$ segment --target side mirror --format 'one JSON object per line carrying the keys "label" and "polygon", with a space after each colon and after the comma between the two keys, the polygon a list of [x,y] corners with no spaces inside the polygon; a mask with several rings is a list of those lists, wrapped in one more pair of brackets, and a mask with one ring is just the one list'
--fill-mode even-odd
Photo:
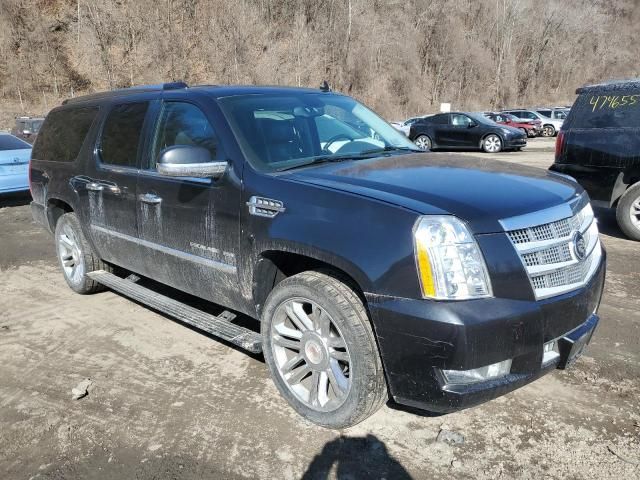
{"label": "side mirror", "polygon": [[474,128],[478,126],[478,124],[476,122],[472,122],[468,124],[468,128]]}
{"label": "side mirror", "polygon": [[22,132],[22,134],[26,136],[30,136],[32,132],[28,129],[24,129]]}
{"label": "side mirror", "polygon": [[162,151],[158,160],[157,167],[158,173],[165,176],[178,177],[197,177],[204,178],[209,177],[218,178],[223,175],[227,167],[227,161],[212,161],[210,152],[206,148],[186,145],[178,145],[169,147]]}

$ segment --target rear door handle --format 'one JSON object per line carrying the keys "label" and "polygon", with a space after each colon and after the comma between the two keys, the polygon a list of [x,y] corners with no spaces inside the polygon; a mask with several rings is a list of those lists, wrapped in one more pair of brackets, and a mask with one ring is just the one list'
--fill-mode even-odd
{"label": "rear door handle", "polygon": [[151,204],[160,204],[162,200],[162,198],[156,195],[148,193],[144,194],[142,194],[138,196],[139,200],[144,203]]}

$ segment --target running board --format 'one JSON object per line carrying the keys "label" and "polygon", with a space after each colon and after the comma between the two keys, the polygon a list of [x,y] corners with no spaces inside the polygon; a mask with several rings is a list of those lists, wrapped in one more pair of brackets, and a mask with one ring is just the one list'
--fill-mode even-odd
{"label": "running board", "polygon": [[110,289],[188,324],[237,346],[252,353],[262,353],[262,340],[260,334],[230,322],[235,318],[235,314],[224,310],[219,316],[212,315],[178,301],[139,285],[128,278],[124,279],[103,270],[87,273],[87,276]]}

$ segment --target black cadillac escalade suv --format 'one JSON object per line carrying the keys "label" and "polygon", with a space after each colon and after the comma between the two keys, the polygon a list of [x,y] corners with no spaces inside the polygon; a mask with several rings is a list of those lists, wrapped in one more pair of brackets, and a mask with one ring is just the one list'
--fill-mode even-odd
{"label": "black cadillac escalade suv", "polygon": [[[469,407],[520,387],[554,368],[564,368],[579,355],[595,329],[605,273],[605,258],[587,194],[571,179],[550,172],[466,157],[418,152],[413,144],[372,112],[348,96],[309,89],[215,86],[189,87],[179,83],[110,92],[72,99],[50,112],[35,143],[31,165],[32,213],[54,235],[59,263],[68,285],[78,293],[92,293],[105,286],[254,353],[262,351],[277,388],[298,413],[318,424],[335,428],[353,425],[375,412],[389,397],[401,404],[443,413]],[[158,282],[209,301],[210,308],[197,308],[148,287]]]}
{"label": "black cadillac escalade suv", "polygon": [[551,166],[551,170],[572,176],[586,189],[596,206],[615,209],[619,226],[629,238],[640,241],[640,79],[627,81],[617,81],[582,87],[577,90],[578,97],[565,121],[557,139],[555,163]]}

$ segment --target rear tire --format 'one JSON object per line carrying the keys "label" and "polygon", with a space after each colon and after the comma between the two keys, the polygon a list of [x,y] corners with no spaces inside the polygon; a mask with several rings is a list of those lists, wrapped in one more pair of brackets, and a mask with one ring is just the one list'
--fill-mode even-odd
{"label": "rear tire", "polygon": [[414,141],[414,142],[419,149],[425,151],[431,150],[432,146],[432,142],[429,136],[425,135],[419,135]]}
{"label": "rear tire", "polygon": [[87,277],[87,273],[98,270],[112,271],[110,266],[104,263],[92,250],[83,233],[78,219],[75,213],[66,213],[58,219],[55,229],[55,239],[57,258],[65,280],[71,289],[80,294],[88,294],[97,292],[104,289],[100,284]]}
{"label": "rear tire", "polygon": [[307,271],[285,279],[276,286],[265,302],[261,324],[264,356],[274,382],[280,393],[301,416],[320,426],[337,429],[355,425],[375,413],[387,399],[387,390],[381,361],[374,336],[365,307],[356,293],[348,286],[332,276],[316,271]]}
{"label": "rear tire", "polygon": [[616,210],[616,215],[617,221],[622,231],[632,240],[640,241],[640,181],[627,189],[619,201]]}

